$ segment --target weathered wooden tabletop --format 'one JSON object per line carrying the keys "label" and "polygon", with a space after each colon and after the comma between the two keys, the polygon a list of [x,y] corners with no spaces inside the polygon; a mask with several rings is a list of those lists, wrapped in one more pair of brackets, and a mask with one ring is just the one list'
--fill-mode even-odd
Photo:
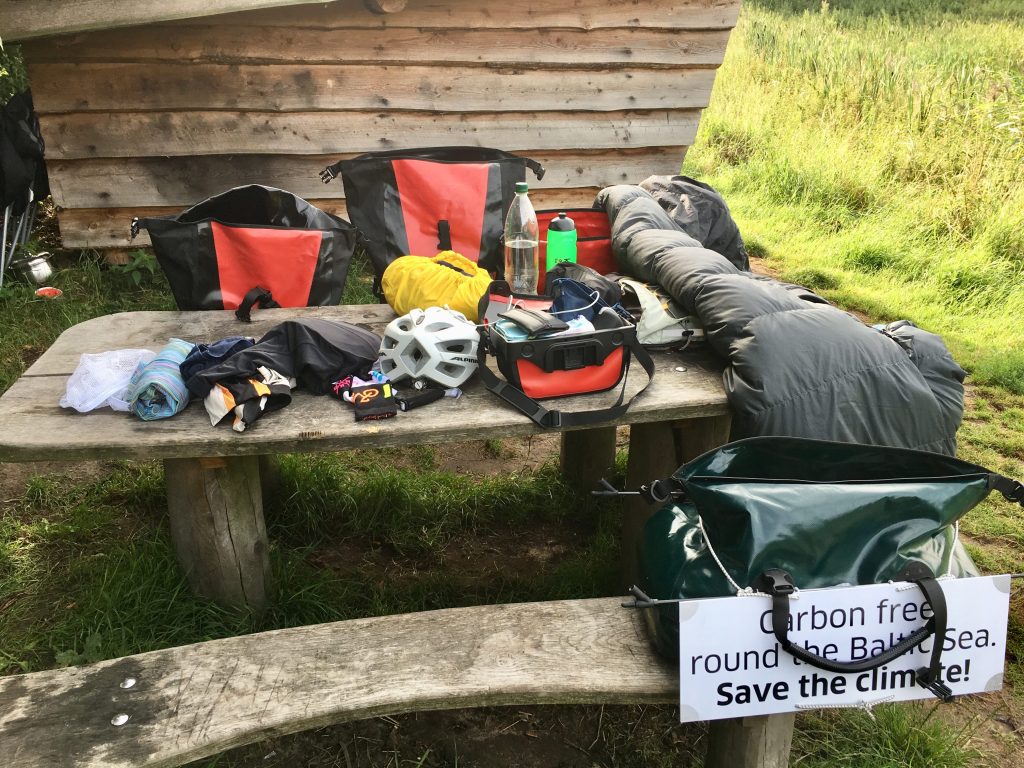
{"label": "weathered wooden tabletop", "polygon": [[[136,458],[189,458],[339,450],[534,434],[543,431],[472,379],[460,399],[445,399],[385,421],[355,423],[350,406],[331,398],[297,390],[290,406],[266,415],[242,434],[225,425],[212,426],[201,403],[195,401],[173,418],[149,422],[104,408],[84,415],[57,405],[82,354],[125,348],[160,349],[172,336],[195,342],[211,342],[234,334],[259,337],[277,323],[297,317],[317,317],[355,322],[379,333],[394,314],[386,304],[256,311],[252,324],[241,323],[230,311],[192,312],[126,312],[85,321],[65,331],[45,354],[0,398],[0,461],[16,462],[46,460],[67,461]],[[720,415],[728,412],[721,376],[721,365],[708,355],[688,353],[655,353],[656,375],[652,384],[617,423],[641,423]],[[618,391],[547,402],[562,410],[587,410],[612,404]],[[633,366],[627,382],[627,395],[641,388],[646,377],[639,366]]]}

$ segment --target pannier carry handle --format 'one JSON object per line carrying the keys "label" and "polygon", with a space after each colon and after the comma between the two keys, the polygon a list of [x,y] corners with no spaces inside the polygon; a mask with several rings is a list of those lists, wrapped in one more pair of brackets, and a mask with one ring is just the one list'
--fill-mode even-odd
{"label": "pannier carry handle", "polygon": [[836,673],[856,673],[878,668],[905,654],[930,636],[934,635],[929,666],[919,668],[915,675],[916,682],[945,702],[952,698],[952,690],[940,680],[940,659],[947,628],[947,607],[941,586],[928,566],[920,562],[911,562],[895,580],[914,582],[921,590],[933,613],[926,624],[881,653],[862,660],[844,662],[828,659],[813,653],[791,641],[788,636],[790,617],[789,596],[797,590],[790,574],[781,569],[768,569],[756,580],[754,587],[772,596],[772,630],[781,647],[797,659],[820,669]]}
{"label": "pannier carry handle", "polygon": [[271,291],[260,286],[256,286],[249,290],[236,310],[235,315],[238,320],[245,322],[251,322],[251,311],[254,305],[263,308],[280,308],[281,306],[273,297]]}
{"label": "pannier carry handle", "polygon": [[[494,162],[507,159],[520,160],[532,171],[538,180],[542,179],[545,173],[545,167],[536,160],[495,149],[479,147],[464,147],[454,146],[422,149],[396,150],[374,153],[366,153],[360,157],[366,159],[379,157],[400,159],[404,156],[411,156],[417,159],[427,160],[436,159],[431,157],[432,152],[438,154],[437,161],[445,162],[452,154],[458,155],[462,162]],[[341,175],[343,161],[339,161],[323,168],[318,175],[320,179],[325,185]]]}
{"label": "pannier carry handle", "polygon": [[[513,385],[498,378],[486,365],[486,343],[481,343],[478,348],[478,372],[486,388],[501,398],[542,427],[549,428],[560,428],[578,426],[588,426],[618,418],[626,413],[632,402],[646,390],[654,377],[654,362],[648,353],[636,341],[628,340],[624,343],[626,358],[622,384],[617,401],[610,407],[580,412],[566,412],[548,409]],[[648,379],[643,388],[627,401],[623,403],[631,360],[634,356],[646,372]]]}

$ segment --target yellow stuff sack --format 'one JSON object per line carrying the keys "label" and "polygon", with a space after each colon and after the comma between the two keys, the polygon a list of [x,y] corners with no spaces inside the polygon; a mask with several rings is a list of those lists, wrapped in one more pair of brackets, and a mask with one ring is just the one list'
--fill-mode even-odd
{"label": "yellow stuff sack", "polygon": [[433,257],[409,255],[400,257],[392,262],[383,273],[381,284],[386,301],[398,315],[403,315],[416,308],[423,309],[432,306],[446,306],[465,315],[471,322],[477,322],[478,304],[481,298],[487,291],[492,279],[489,273],[467,258],[453,251],[444,251]]}

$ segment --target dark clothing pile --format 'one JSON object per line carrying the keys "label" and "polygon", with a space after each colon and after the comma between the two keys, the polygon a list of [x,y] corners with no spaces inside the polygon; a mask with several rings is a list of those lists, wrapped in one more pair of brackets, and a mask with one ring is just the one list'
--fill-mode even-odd
{"label": "dark clothing pile", "polygon": [[369,371],[377,359],[381,339],[373,333],[350,323],[311,318],[286,321],[274,327],[255,343],[243,337],[231,337],[209,344],[199,345],[180,367],[192,395],[201,398],[214,425],[233,413],[232,427],[240,432],[264,414],[287,406],[291,401],[291,389],[300,386],[316,394],[326,394],[338,380]]}
{"label": "dark clothing pile", "polygon": [[[696,239],[697,234],[727,232],[728,226],[685,230],[675,216],[689,207],[676,199],[689,188],[678,176],[645,180],[643,187],[656,190],[657,198],[641,187],[622,185],[604,189],[596,202],[605,208],[611,221],[614,252],[620,272],[662,286],[686,313],[699,316],[712,349],[729,362],[722,376],[733,413],[733,439],[761,435],[789,436],[901,447],[955,454],[955,433],[962,417],[964,371],[954,361],[941,339],[904,321],[876,330],[806,289],[744,271],[746,254],[732,248],[733,261]],[[707,234],[721,248],[736,240]]]}
{"label": "dark clothing pile", "polygon": [[213,385],[226,379],[255,376],[261,366],[287,377],[296,379],[298,385],[316,394],[327,394],[332,383],[349,375],[366,373],[378,358],[380,336],[350,323],[312,318],[285,321],[268,331],[257,343],[230,356],[217,365],[195,374],[187,382],[190,392],[199,397],[205,397]]}

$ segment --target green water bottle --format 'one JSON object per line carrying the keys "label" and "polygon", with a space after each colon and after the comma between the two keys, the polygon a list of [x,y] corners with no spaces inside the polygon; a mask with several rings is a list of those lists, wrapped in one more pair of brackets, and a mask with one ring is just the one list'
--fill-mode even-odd
{"label": "green water bottle", "polygon": [[560,261],[577,262],[577,234],[574,220],[568,217],[565,212],[560,212],[557,217],[553,218],[549,224],[547,235],[546,268],[549,272]]}

